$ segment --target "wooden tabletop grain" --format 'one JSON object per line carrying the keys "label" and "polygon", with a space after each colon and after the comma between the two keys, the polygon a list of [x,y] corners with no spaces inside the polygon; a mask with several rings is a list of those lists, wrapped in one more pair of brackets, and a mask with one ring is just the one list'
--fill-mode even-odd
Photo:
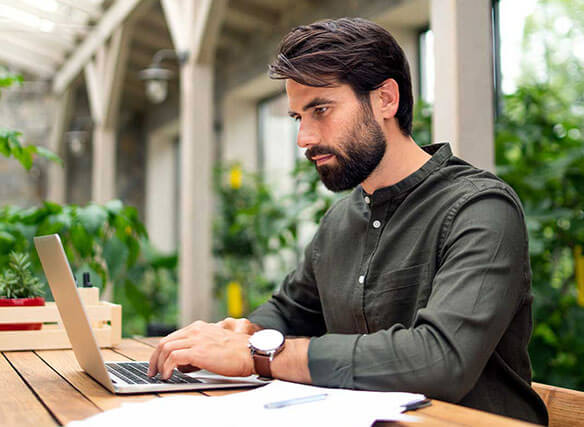
{"label": "wooden tabletop grain", "polygon": [[[114,395],[84,373],[78,365],[72,350],[47,350],[35,351],[3,352],[0,358],[0,426],[47,426],[64,425],[75,420],[81,420],[97,413],[120,406],[123,402],[136,402],[173,395],[215,396],[244,391],[222,390],[203,392],[191,392],[148,394],[121,396]],[[452,404],[434,400],[430,406],[411,413],[421,419],[422,423],[416,423],[410,425],[438,426],[517,426],[529,424]],[[106,361],[148,360],[159,338],[134,338],[123,340],[120,345],[112,349],[103,349],[102,353]],[[389,423],[376,423],[375,426],[390,425]],[[408,425],[408,423],[391,423],[391,425]]]}

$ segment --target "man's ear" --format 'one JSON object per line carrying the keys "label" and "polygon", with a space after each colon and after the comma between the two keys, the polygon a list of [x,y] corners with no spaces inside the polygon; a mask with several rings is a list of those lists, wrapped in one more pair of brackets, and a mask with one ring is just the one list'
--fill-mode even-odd
{"label": "man's ear", "polygon": [[380,87],[376,90],[381,114],[384,119],[389,119],[395,116],[399,107],[399,87],[396,81],[390,78],[385,80]]}

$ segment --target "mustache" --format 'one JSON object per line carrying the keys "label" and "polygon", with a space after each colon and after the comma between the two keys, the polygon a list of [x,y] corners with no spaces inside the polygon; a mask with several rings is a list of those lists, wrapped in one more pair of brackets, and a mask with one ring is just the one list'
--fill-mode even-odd
{"label": "mustache", "polygon": [[335,149],[331,147],[321,146],[313,146],[305,151],[305,157],[310,161],[314,162],[313,157],[320,155],[333,155],[337,157],[342,157],[341,153]]}

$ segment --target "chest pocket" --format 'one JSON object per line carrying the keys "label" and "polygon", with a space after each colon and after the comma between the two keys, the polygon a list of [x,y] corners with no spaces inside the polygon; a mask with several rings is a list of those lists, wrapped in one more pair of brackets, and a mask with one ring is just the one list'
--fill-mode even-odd
{"label": "chest pocket", "polygon": [[431,289],[431,285],[429,264],[421,264],[383,273],[369,281],[365,293],[365,313],[370,333],[382,329],[387,329],[398,322],[406,327],[410,326],[417,310],[425,305]]}

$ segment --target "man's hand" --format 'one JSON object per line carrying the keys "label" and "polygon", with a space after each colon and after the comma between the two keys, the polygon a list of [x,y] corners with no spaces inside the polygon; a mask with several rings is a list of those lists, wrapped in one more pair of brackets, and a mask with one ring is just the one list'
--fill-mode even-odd
{"label": "man's hand", "polygon": [[223,320],[215,324],[225,329],[230,330],[234,332],[247,334],[250,335],[262,329],[260,326],[249,321],[248,319],[244,318],[235,319],[230,317],[228,317]]}
{"label": "man's hand", "polygon": [[153,376],[160,372],[161,379],[168,379],[172,374],[174,367],[186,371],[192,371],[194,367],[208,370],[215,373],[228,376],[248,376],[254,374],[253,363],[248,347],[249,333],[234,332],[237,330],[250,330],[252,324],[247,320],[247,324],[234,319],[226,319],[218,324],[211,324],[201,321],[197,321],[186,327],[174,332],[161,340],[150,358],[150,363],[148,375]]}

